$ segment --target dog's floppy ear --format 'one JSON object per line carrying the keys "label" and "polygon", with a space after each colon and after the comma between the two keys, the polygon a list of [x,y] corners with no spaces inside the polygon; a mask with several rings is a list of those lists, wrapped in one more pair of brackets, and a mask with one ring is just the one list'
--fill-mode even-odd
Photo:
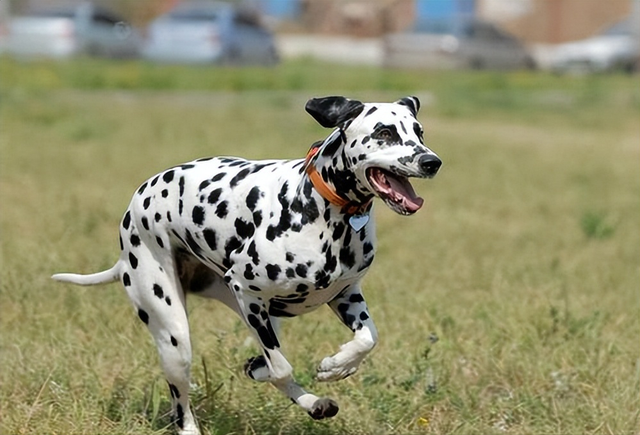
{"label": "dog's floppy ear", "polygon": [[420,108],[420,102],[418,98],[414,96],[407,96],[395,102],[398,104],[403,105],[409,108],[415,118]]}
{"label": "dog's floppy ear", "polygon": [[330,97],[314,98],[310,99],[306,104],[305,109],[318,123],[324,127],[331,128],[335,127],[358,116],[362,111],[365,105],[361,102],[356,100],[351,100],[341,96],[328,96]]}

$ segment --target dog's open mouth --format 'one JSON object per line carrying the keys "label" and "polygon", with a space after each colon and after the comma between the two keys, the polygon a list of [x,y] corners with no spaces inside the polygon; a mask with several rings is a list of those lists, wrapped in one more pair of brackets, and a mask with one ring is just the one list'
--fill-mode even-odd
{"label": "dog's open mouth", "polygon": [[391,173],[392,172],[379,168],[373,167],[367,169],[366,173],[369,182],[378,195],[391,209],[400,214],[405,215],[409,215],[414,213],[420,209],[424,202],[422,198],[417,196],[407,177]]}

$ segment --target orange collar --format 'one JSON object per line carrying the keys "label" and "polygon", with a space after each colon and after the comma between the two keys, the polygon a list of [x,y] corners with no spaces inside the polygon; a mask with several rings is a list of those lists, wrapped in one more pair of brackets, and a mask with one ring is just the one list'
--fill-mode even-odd
{"label": "orange collar", "polygon": [[359,214],[365,211],[371,202],[371,199],[363,203],[358,203],[346,199],[340,196],[322,177],[315,166],[311,162],[312,158],[316,155],[320,148],[319,146],[310,148],[305,160],[305,170],[312,184],[316,190],[321,196],[332,204],[341,207],[343,213],[350,215]]}

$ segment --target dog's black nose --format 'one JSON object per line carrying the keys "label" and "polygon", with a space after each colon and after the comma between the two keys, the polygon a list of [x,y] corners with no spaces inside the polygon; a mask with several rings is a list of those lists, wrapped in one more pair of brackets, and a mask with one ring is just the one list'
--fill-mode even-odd
{"label": "dog's black nose", "polygon": [[435,176],[439,169],[442,163],[440,159],[436,156],[432,154],[426,154],[421,156],[418,163],[425,177],[431,177]]}

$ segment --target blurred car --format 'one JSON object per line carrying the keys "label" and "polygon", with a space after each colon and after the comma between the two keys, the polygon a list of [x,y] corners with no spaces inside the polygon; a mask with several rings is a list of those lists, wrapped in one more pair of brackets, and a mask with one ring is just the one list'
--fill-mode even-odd
{"label": "blurred car", "polygon": [[79,55],[86,55],[122,58],[138,56],[140,42],[140,38],[136,31],[120,17],[105,9],[97,7],[89,3],[82,3],[78,5],[40,10],[28,16],[15,17],[9,20],[6,50],[9,54],[20,57],[36,57],[67,58]]}
{"label": "blurred car", "polygon": [[470,20],[458,26],[439,23],[435,25],[428,23],[417,26],[412,33],[388,35],[385,46],[391,51],[388,56],[392,59],[389,63],[394,64],[394,56],[398,57],[396,66],[412,66],[444,68],[502,69],[535,68],[536,64],[528,49],[515,37],[489,23],[476,20]]}
{"label": "blurred car", "polygon": [[550,69],[556,72],[600,72],[621,69],[631,72],[637,69],[640,55],[640,34],[637,23],[634,29],[632,20],[628,19],[616,23],[597,36],[581,40],[556,45],[553,49],[550,56]]}
{"label": "blurred car", "polygon": [[244,64],[262,64],[269,65],[277,62],[278,58],[273,35],[261,25],[258,14],[227,3],[215,2],[185,2],[179,4],[172,10],[153,21],[147,28],[146,39],[142,52],[144,58],[152,61],[178,63],[221,63]]}

